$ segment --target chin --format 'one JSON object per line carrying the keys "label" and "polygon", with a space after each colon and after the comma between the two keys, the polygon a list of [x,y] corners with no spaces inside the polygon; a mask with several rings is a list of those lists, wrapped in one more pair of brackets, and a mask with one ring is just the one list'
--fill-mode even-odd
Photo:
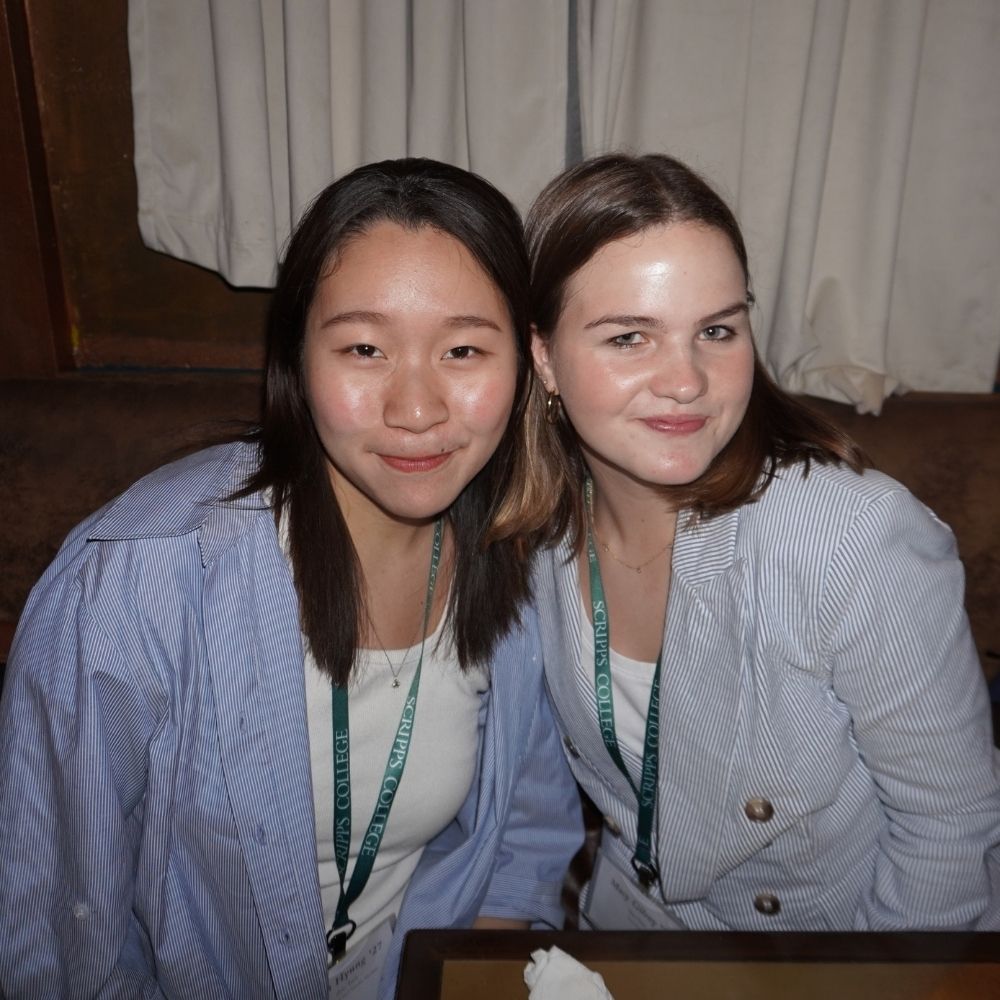
{"label": "chin", "polygon": [[410,502],[400,502],[398,498],[391,504],[382,505],[384,511],[390,516],[401,521],[414,522],[431,521],[446,513],[458,496],[449,495],[444,497],[430,497]]}
{"label": "chin", "polygon": [[700,465],[694,466],[676,466],[666,469],[658,469],[652,476],[648,477],[647,481],[657,486],[672,487],[686,486],[694,482],[704,474],[709,465]]}

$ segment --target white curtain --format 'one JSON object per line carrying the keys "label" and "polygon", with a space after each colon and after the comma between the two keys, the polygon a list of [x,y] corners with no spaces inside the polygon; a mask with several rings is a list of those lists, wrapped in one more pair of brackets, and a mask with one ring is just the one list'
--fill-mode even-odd
{"label": "white curtain", "polygon": [[306,205],[327,183],[363,162],[408,155],[429,156],[469,168],[489,178],[522,208],[564,163],[566,126],[568,5],[526,0],[231,0],[129,0],[129,27],[140,229],[147,245],[220,272],[233,285],[271,285],[283,243]]}
{"label": "white curtain", "polygon": [[878,411],[885,396],[904,389],[990,391],[1000,347],[1000,3],[989,0],[581,0],[577,42],[584,155],[623,147],[670,152],[698,167],[731,200],[745,230],[757,298],[756,335],[768,365],[786,388],[856,404],[859,410]]}
{"label": "white curtain", "polygon": [[[130,0],[129,15],[140,225],[146,244],[219,271],[234,284],[269,285],[284,241],[305,204],[326,183],[362,162],[410,154],[449,160],[488,176],[524,209],[546,180],[564,166],[567,137],[581,136],[584,156],[620,147],[671,152],[703,171],[735,206],[747,237],[756,298],[755,330],[765,359],[784,387],[844,401],[877,413],[886,394],[907,389],[989,391],[1000,346],[1000,5],[993,0],[314,0]],[[566,119],[578,96],[580,120]]]}

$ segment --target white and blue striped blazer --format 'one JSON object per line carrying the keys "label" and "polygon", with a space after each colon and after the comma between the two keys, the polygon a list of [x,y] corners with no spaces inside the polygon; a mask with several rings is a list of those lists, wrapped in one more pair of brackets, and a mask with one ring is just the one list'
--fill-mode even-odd
{"label": "white and blue striped blazer", "polygon": [[[814,465],[806,479],[800,467],[781,470],[759,502],[677,532],[660,691],[660,752],[656,834],[662,898],[678,921],[693,929],[801,930],[1000,927],[998,843],[1000,839],[1000,782],[985,687],[963,608],[963,572],[950,531],[899,484],[881,474]],[[597,725],[592,663],[581,664],[580,629],[587,621],[566,543],[539,556],[534,576],[542,626],[546,680],[574,774],[607,818],[603,848],[627,870],[635,840],[635,797],[607,753]],[[638,776],[639,761],[624,754]]]}
{"label": "white and blue striped blazer", "polygon": [[[296,596],[270,511],[259,497],[221,504],[252,468],[254,450],[235,444],[201,453],[149,476],[74,531],[32,594],[13,643],[0,713],[0,993],[14,1000],[72,997],[324,998],[328,995],[323,917],[318,883],[301,640]],[[481,750],[472,789],[456,820],[426,848],[401,907],[379,996],[392,997],[403,935],[414,927],[468,926],[479,913],[559,924],[561,883],[569,860],[582,840],[577,791],[563,759],[542,684],[537,621],[526,611],[524,626],[505,638],[490,666],[491,686],[481,714]]]}

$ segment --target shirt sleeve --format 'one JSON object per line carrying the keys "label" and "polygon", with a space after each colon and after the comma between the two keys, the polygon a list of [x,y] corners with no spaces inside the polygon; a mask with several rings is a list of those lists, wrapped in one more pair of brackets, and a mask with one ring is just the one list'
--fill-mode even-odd
{"label": "shirt sleeve", "polygon": [[963,607],[964,576],[951,532],[909,493],[898,491],[880,497],[856,517],[829,566],[824,597],[824,613],[835,693],[849,709],[858,750],[871,775],[888,821],[879,844],[873,880],[855,920],[857,929],[958,929],[974,927],[991,905],[989,865],[995,862],[1000,836],[1000,784],[985,684]]}
{"label": "shirt sleeve", "polygon": [[83,556],[74,567],[46,576],[32,595],[15,638],[0,707],[0,982],[8,997],[155,997],[161,995],[145,966],[142,947],[130,925],[131,904],[148,749],[157,721],[135,684],[121,651],[102,629],[87,600],[79,569],[88,562]]}
{"label": "shirt sleeve", "polygon": [[528,740],[518,759],[519,771],[514,777],[513,797],[494,866],[494,872],[479,915],[532,921],[536,926],[561,928],[564,915],[561,902],[562,885],[571,859],[582,844],[584,833],[579,792],[567,765],[546,693],[540,684]]}

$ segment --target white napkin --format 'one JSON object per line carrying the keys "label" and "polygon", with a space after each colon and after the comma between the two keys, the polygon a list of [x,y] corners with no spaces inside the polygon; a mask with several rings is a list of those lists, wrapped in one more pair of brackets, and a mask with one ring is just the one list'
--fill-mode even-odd
{"label": "white napkin", "polygon": [[530,989],[529,1000],[606,1000],[614,1000],[600,976],[557,947],[546,950],[540,949],[531,953],[532,962],[525,967],[524,980]]}

